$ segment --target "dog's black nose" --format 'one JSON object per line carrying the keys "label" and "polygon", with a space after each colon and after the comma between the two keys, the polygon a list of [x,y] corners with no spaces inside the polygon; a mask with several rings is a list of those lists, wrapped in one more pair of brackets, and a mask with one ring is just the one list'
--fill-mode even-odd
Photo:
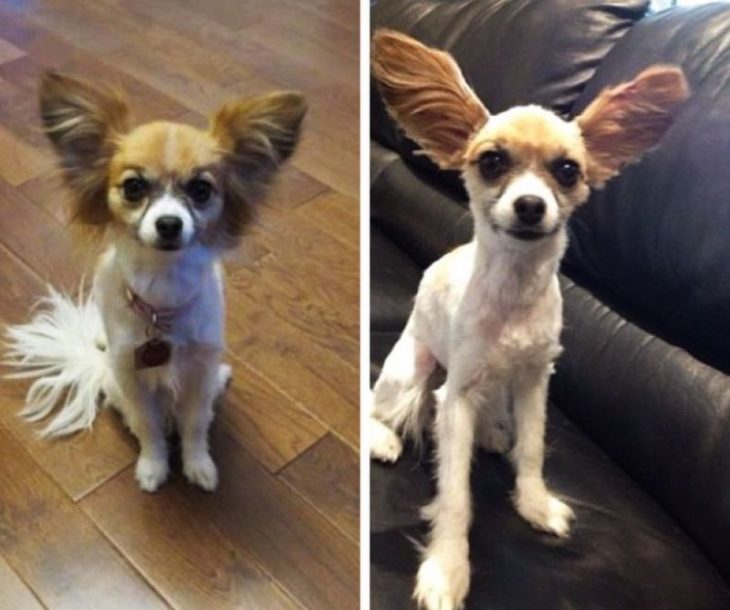
{"label": "dog's black nose", "polygon": [[172,240],[179,237],[183,227],[182,219],[176,216],[170,215],[159,216],[155,222],[155,226],[158,234],[163,240]]}
{"label": "dog's black nose", "polygon": [[545,203],[543,199],[537,196],[525,195],[516,199],[514,203],[514,210],[520,222],[526,225],[535,225],[541,221],[545,213]]}

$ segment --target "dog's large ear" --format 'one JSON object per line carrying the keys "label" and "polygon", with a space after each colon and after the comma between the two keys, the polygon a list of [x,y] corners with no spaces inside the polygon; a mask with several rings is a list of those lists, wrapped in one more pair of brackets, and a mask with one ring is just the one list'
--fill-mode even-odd
{"label": "dog's large ear", "polygon": [[379,30],[374,34],[372,48],[372,69],[389,112],[402,127],[407,135],[419,144],[428,156],[443,169],[458,169],[462,167],[468,142],[485,123],[488,117],[487,110],[466,82],[457,64],[448,53],[430,48],[403,34],[387,30]]}
{"label": "dog's large ear", "polygon": [[657,144],[672,123],[676,110],[689,95],[689,88],[682,70],[676,66],[656,65],[645,69],[631,81],[604,90],[584,111],[576,120],[582,132],[588,155],[588,181],[594,186],[601,186],[609,179],[617,175],[625,165],[637,161],[642,154]]}
{"label": "dog's large ear", "polygon": [[263,197],[265,191],[281,164],[292,155],[299,140],[302,122],[307,109],[306,101],[301,94],[293,92],[278,92],[258,97],[242,99],[228,103],[218,110],[211,119],[210,132],[222,149],[224,161],[224,222],[232,240],[239,236],[254,217],[254,204]]}
{"label": "dog's large ear", "polygon": [[128,106],[120,92],[92,84],[86,81],[53,72],[47,72],[41,78],[39,90],[40,113],[45,132],[59,157],[63,178],[72,191],[72,219],[85,224],[99,225],[111,220],[111,215],[106,202],[108,164],[114,152],[114,139],[128,129]]}

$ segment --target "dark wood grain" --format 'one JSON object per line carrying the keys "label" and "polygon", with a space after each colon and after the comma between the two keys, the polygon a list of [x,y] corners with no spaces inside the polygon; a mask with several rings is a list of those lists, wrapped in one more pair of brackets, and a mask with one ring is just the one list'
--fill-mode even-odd
{"label": "dark wood grain", "polygon": [[102,530],[172,606],[179,608],[269,608],[273,610],[293,610],[300,607],[259,567],[246,550],[222,534],[211,519],[192,508],[189,501],[190,488],[178,475],[157,494],[140,496],[130,470],[82,500],[81,506]]}
{"label": "dark wood grain", "polygon": [[5,427],[0,426],[0,555],[47,606],[60,609],[81,610],[144,608],[166,608],[165,604],[129,563],[124,560],[78,508],[41,469]]}
{"label": "dark wood grain", "polygon": [[352,540],[357,541],[359,534],[359,466],[357,457],[350,448],[329,433],[315,445],[302,454],[282,471],[280,476],[295,489]]}
{"label": "dark wood grain", "polygon": [[[228,318],[230,348],[276,387],[322,421],[355,448],[359,442],[358,402],[358,374],[355,368],[330,350],[315,343],[307,334],[274,313],[266,304],[251,300],[244,292],[235,290],[234,278],[229,281],[229,302],[232,313]],[[252,333],[251,328],[266,328],[266,333]]]}
{"label": "dark wood grain", "polygon": [[[213,454],[218,463],[228,465],[221,472],[220,487],[215,494],[193,491],[179,477],[152,499],[140,499],[131,471],[126,471],[114,482],[99,489],[81,503],[100,528],[135,565],[151,565],[149,570],[141,569],[151,580],[158,572],[148,555],[162,553],[161,549],[148,549],[146,545],[173,544],[166,536],[150,540],[146,524],[146,511],[156,510],[162,518],[165,509],[172,511],[171,520],[189,519],[188,525],[208,531],[212,527],[233,547],[251,556],[257,565],[290,596],[309,609],[337,608],[344,610],[358,608],[358,546],[282,482],[273,478],[235,442],[223,426],[216,426],[213,443]],[[192,537],[190,533],[178,532],[180,537]],[[114,516],[115,511],[126,514],[125,518]]]}
{"label": "dark wood grain", "polygon": [[276,472],[315,443],[326,434],[327,429],[324,424],[316,420],[296,403],[285,396],[232,353],[229,363],[233,366],[234,382],[224,397],[220,409],[220,419],[239,443],[271,472]]}
{"label": "dark wood grain", "polygon": [[123,88],[127,93],[135,122],[175,120],[206,128],[208,115],[228,99],[282,89],[301,90],[309,104],[301,145],[274,185],[259,222],[240,249],[226,256],[229,361],[234,365],[234,380],[216,418],[211,444],[220,471],[221,489],[207,495],[183,480],[177,446],[173,444],[172,481],[153,497],[139,492],[133,474],[138,445],[113,411],[101,412],[91,432],[53,442],[38,438],[36,427],[18,418],[28,384],[3,380],[0,404],[0,608],[195,608],[350,609],[358,607],[357,489],[359,316],[358,4],[344,0],[271,0],[195,2],[191,0],[38,0],[0,3],[0,284],[0,324],[23,322],[47,285],[74,292],[83,274],[89,278],[102,243],[87,245],[66,227],[65,194],[54,168],[54,159],[38,120],[37,86],[39,75],[50,67]]}

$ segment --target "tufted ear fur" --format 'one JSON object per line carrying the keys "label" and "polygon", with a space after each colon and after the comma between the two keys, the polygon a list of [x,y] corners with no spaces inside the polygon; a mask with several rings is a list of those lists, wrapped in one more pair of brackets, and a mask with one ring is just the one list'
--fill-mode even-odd
{"label": "tufted ear fur", "polygon": [[224,156],[224,223],[231,242],[240,235],[254,218],[254,206],[262,197],[282,163],[292,155],[299,140],[302,121],[307,110],[306,101],[301,94],[293,92],[278,92],[258,97],[247,98],[227,103],[211,117],[210,132],[219,144]]}
{"label": "tufted ear fur", "polygon": [[389,112],[404,130],[406,134],[420,145],[425,153],[443,169],[458,169],[462,167],[468,142],[487,121],[489,113],[466,82],[457,64],[448,53],[427,47],[419,42],[401,33],[381,29],[374,34],[372,48],[372,69]]}
{"label": "tufted ear fur", "polygon": [[584,111],[576,120],[582,132],[588,155],[588,180],[594,186],[599,186],[618,174],[624,165],[637,161],[641,155],[658,143],[671,124],[677,109],[689,94],[688,85],[681,69],[671,65],[655,65],[644,70],[631,81],[604,90]]}
{"label": "tufted ear fur", "polygon": [[114,152],[114,138],[128,130],[128,106],[119,92],[54,72],[47,72],[41,78],[39,90],[40,113],[45,132],[59,157],[62,175],[65,182],[72,192],[72,220],[91,225],[101,225],[112,219],[106,201],[108,164]]}

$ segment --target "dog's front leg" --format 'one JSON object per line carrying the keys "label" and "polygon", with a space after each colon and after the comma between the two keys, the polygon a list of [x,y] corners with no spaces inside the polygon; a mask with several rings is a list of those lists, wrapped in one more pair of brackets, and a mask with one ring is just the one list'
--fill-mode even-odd
{"label": "dog's front leg", "polygon": [[518,513],[535,528],[563,537],[569,535],[570,523],[574,516],[570,507],[549,493],[543,477],[544,445],[548,382],[552,366],[527,368],[519,372],[512,385],[515,432],[515,444],[510,456],[516,471],[516,487],[514,497],[514,503]]}
{"label": "dog's front leg", "polygon": [[418,572],[414,595],[419,604],[430,610],[453,610],[461,606],[468,592],[470,577],[468,535],[471,519],[471,503],[470,474],[476,418],[475,396],[466,391],[452,391],[452,384],[447,380],[446,392],[437,393],[437,409],[435,427],[438,455],[437,484],[437,495],[433,502],[424,509],[424,515],[432,521],[431,537]]}
{"label": "dog's front leg", "polygon": [[119,406],[129,427],[138,440],[140,447],[140,452],[136,466],[135,475],[141,489],[148,492],[155,492],[167,478],[169,473],[168,454],[164,425],[164,410],[157,404],[155,394],[138,379],[136,371],[123,367],[116,367],[115,377],[121,391],[118,398],[121,403]]}
{"label": "dog's front leg", "polygon": [[218,481],[217,468],[209,453],[208,432],[214,413],[214,404],[223,389],[219,365],[217,357],[210,357],[205,365],[193,373],[194,382],[187,386],[181,396],[179,419],[179,428],[182,445],[182,454],[184,474],[189,481],[208,491],[212,491],[217,487]]}

